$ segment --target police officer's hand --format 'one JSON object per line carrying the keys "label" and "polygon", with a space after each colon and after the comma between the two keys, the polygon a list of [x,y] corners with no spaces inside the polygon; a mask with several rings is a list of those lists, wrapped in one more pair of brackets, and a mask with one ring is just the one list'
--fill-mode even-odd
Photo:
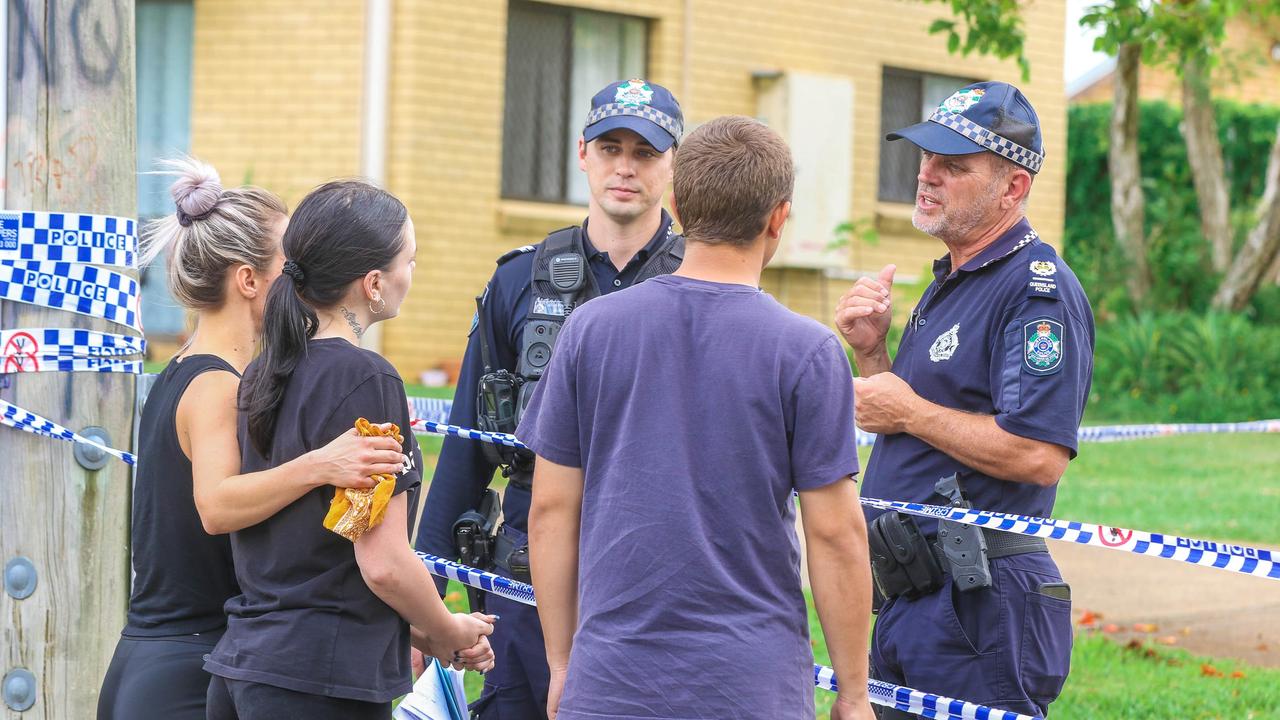
{"label": "police officer's hand", "polygon": [[857,698],[852,697],[843,693],[839,694],[830,714],[831,720],[875,720],[875,716],[865,692]]}
{"label": "police officer's hand", "polygon": [[866,378],[854,378],[855,404],[855,418],[857,426],[867,432],[886,434],[900,433],[906,431],[906,424],[922,400],[906,382],[891,372],[881,372]]}
{"label": "police officer's hand", "polygon": [[892,308],[891,291],[896,266],[891,264],[883,268],[875,279],[867,277],[860,278],[839,300],[835,314],[835,324],[840,333],[857,355],[870,355],[882,349],[891,323]]}
{"label": "police officer's hand", "polygon": [[306,454],[299,459],[304,465],[307,479],[316,486],[329,485],[345,488],[370,488],[377,484],[370,475],[381,474],[396,475],[403,471],[407,461],[400,444],[392,437],[361,437],[356,429],[352,428],[323,447]]}

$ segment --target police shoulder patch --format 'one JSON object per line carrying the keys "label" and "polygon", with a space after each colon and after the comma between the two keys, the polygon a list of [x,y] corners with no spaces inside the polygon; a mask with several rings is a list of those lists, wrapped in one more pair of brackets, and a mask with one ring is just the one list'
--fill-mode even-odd
{"label": "police shoulder patch", "polygon": [[537,248],[533,245],[526,245],[514,249],[497,258],[497,265],[502,265],[514,258],[526,253],[532,252]]}
{"label": "police shoulder patch", "polygon": [[1062,323],[1047,317],[1043,317],[1024,324],[1024,369],[1034,375],[1051,375],[1061,370],[1062,366],[1065,337]]}

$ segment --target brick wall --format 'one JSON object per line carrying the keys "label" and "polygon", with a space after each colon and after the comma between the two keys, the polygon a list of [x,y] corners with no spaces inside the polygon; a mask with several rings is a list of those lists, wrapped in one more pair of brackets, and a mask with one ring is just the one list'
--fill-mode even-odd
{"label": "brick wall", "polygon": [[[1036,181],[1029,213],[1041,235],[1054,244],[1061,238],[1064,199],[1065,101],[1062,77],[1065,0],[1042,0],[1024,5],[1033,78],[1022,84],[1012,63],[977,57],[959,58],[946,53],[944,39],[926,35],[928,24],[945,13],[945,6],[890,0],[833,3],[814,0],[581,0],[563,4],[650,18],[649,78],[670,88],[682,100],[688,127],[722,114],[756,114],[752,71],[775,70],[845,75],[854,82],[853,216],[875,221],[882,235],[877,245],[854,247],[844,276],[897,262],[903,275],[920,276],[944,247],[910,228],[910,206],[877,202],[881,71],[885,65],[934,73],[1013,81],[1024,89],[1042,118],[1048,159]],[[539,240],[548,230],[581,221],[586,208],[511,201],[500,197],[501,154],[507,7],[505,0],[423,0],[395,3],[387,186],[408,204],[418,231],[420,267],[402,318],[385,326],[384,351],[407,378],[461,356],[474,305],[498,255],[513,247]],[[349,0],[300,8],[274,0],[199,0],[196,23],[195,148],[231,176],[252,166],[255,181],[282,192],[291,202],[319,180],[357,171],[363,4]],[[828,322],[834,302],[851,281],[803,269],[769,269],[763,286],[796,310]],[[692,44],[686,48],[686,21],[691,21]]]}
{"label": "brick wall", "polygon": [[191,127],[193,153],[218,168],[225,184],[239,184],[248,180],[279,193],[292,208],[311,187],[331,178],[353,176],[359,172],[360,104],[362,90],[364,3],[359,0],[196,0],[195,5],[195,37]]}

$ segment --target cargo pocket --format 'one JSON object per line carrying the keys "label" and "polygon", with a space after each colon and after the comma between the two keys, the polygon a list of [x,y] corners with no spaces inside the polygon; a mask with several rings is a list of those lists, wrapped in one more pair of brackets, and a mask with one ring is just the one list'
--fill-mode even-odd
{"label": "cargo pocket", "polygon": [[1043,709],[1059,696],[1069,671],[1070,658],[1073,639],[1070,613],[1071,607],[1070,601],[1044,595],[1034,590],[1027,594],[1020,652],[1020,663],[1023,688],[1029,698]]}

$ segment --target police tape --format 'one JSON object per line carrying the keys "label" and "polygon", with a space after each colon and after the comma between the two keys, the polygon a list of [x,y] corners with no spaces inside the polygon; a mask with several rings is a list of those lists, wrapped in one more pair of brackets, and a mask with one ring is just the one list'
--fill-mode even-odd
{"label": "police tape", "polygon": [[[924,517],[941,518],[1001,531],[1111,549],[1271,579],[1280,579],[1280,560],[1273,559],[1272,551],[1250,547],[1164,534],[1078,522],[979,510],[964,509],[863,497],[861,501],[864,506],[887,510],[895,510]],[[521,449],[529,449],[512,435],[480,431],[427,421],[414,423],[412,429],[493,443]]]}
{"label": "police tape", "polygon": [[1022,535],[1056,540],[1165,559],[1257,577],[1280,580],[1280,563],[1269,550],[1205,540],[1081,522],[897,501],[889,501],[863,497],[860,502],[865,506],[886,510],[894,510],[917,516],[947,520]]}
{"label": "police tape", "polygon": [[[871,702],[939,720],[1042,720],[1037,718],[932,694],[871,679],[867,685]],[[477,569],[427,553],[417,552],[418,557],[432,574],[492,593],[526,605],[537,606],[533,587],[529,584]],[[833,668],[814,664],[815,687],[838,692]]]}
{"label": "police tape", "polygon": [[128,268],[135,267],[137,258],[137,242],[136,221],[130,218],[91,214],[32,211],[16,212],[0,211],[0,260],[44,261],[107,265]]}
{"label": "police tape", "polygon": [[[1231,423],[1140,424],[1081,427],[1077,433],[1080,442],[1111,442],[1188,434],[1225,433],[1280,433],[1280,419],[1263,420]],[[424,422],[434,422],[442,426],[447,424],[452,407],[452,401],[436,398],[410,397],[409,401],[411,408],[411,417]],[[856,445],[864,447],[873,446],[878,434],[857,430]]]}
{"label": "police tape", "polygon": [[411,429],[416,432],[427,432],[435,434],[450,435],[467,439],[477,440],[519,449],[529,449],[522,443],[516,439],[514,435],[475,430],[432,421],[413,419],[411,423]]}
{"label": "police tape", "polygon": [[130,360],[113,357],[68,357],[56,355],[44,355],[18,355],[0,356],[0,374],[43,372],[80,372],[142,374],[144,368],[142,360]]}
{"label": "police tape", "polygon": [[131,465],[136,463],[135,456],[131,453],[108,447],[90,438],[85,437],[41,416],[0,399],[0,424],[19,430],[41,436],[92,446]]}
{"label": "police tape", "polygon": [[108,357],[143,354],[147,345],[145,339],[139,336],[115,334],[82,329],[46,328],[20,328],[0,331],[0,358],[40,355],[55,355],[63,357]]}
{"label": "police tape", "polygon": [[0,300],[20,302],[53,309],[70,311],[92,317],[104,319],[141,331],[138,315],[139,299],[137,281],[125,275],[90,265],[46,261],[0,260]]}
{"label": "police tape", "polygon": [[[948,697],[919,691],[872,679],[868,681],[868,694],[872,702],[924,717],[945,720],[1043,720],[1038,717],[998,709]],[[838,688],[833,668],[815,665],[815,686],[837,692]]]}

